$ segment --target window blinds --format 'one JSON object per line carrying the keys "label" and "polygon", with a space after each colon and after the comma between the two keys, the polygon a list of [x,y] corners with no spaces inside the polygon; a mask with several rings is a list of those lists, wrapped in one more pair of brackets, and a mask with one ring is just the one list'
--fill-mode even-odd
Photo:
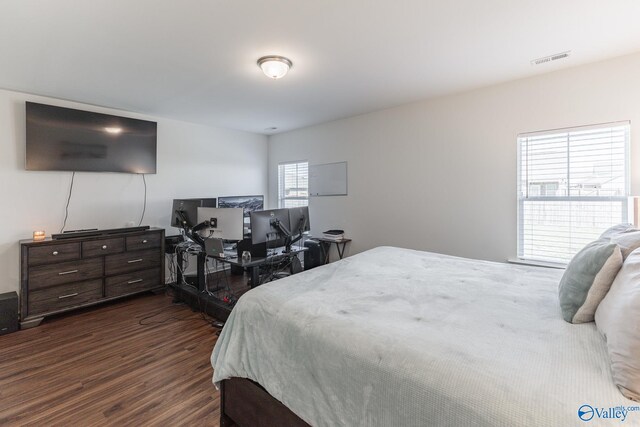
{"label": "window blinds", "polygon": [[290,163],[281,163],[278,167],[278,175],[279,207],[284,208],[299,207],[308,205],[308,162],[292,162]]}
{"label": "window blinds", "polygon": [[628,215],[627,205],[629,192],[629,121],[600,125],[523,134],[518,136],[518,257],[522,259],[566,263],[586,244],[594,240],[609,226],[627,221]]}

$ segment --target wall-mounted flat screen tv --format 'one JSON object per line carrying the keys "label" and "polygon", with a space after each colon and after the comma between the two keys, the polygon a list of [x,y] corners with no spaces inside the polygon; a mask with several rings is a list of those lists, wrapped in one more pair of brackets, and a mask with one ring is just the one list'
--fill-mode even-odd
{"label": "wall-mounted flat screen tv", "polygon": [[26,102],[26,170],[113,172],[156,174],[157,140],[157,122],[146,121],[30,102]]}

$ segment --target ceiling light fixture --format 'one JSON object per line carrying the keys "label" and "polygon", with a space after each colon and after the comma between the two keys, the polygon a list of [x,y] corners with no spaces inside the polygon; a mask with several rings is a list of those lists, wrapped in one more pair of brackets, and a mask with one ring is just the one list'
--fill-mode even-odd
{"label": "ceiling light fixture", "polygon": [[118,127],[105,127],[104,129],[107,133],[114,134],[118,134],[122,132],[122,128]]}
{"label": "ceiling light fixture", "polygon": [[270,56],[265,56],[258,59],[257,63],[263,71],[265,75],[273,79],[279,79],[285,76],[289,70],[292,66],[292,62],[287,58],[281,56],[273,55],[268,55]]}

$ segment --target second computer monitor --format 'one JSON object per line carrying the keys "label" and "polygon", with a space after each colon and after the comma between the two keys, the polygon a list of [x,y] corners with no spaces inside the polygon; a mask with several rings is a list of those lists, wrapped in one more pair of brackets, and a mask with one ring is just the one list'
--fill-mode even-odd
{"label": "second computer monitor", "polygon": [[206,198],[202,199],[192,198],[190,199],[175,199],[173,200],[171,224],[173,227],[184,228],[191,228],[198,224],[197,217],[197,209],[200,207],[209,207],[216,208],[216,198]]}
{"label": "second computer monitor", "polygon": [[221,239],[238,241],[243,239],[244,235],[244,229],[243,208],[206,208],[198,207],[198,223],[209,221],[209,227],[203,229],[200,233],[202,237],[207,238],[212,237]]}
{"label": "second computer monitor", "polygon": [[284,246],[287,235],[283,234],[279,227],[275,225],[276,220],[281,223],[286,230],[290,231],[289,217],[289,213],[288,209],[276,209],[274,210],[268,210],[251,212],[251,216],[252,244],[256,244],[267,243],[268,246],[273,247]]}
{"label": "second computer monitor", "polygon": [[263,210],[264,204],[264,196],[260,195],[254,195],[252,196],[227,196],[218,198],[218,207],[223,208],[243,208],[245,217],[250,218],[250,212],[256,211]]}
{"label": "second computer monitor", "polygon": [[299,207],[289,208],[290,227],[291,235],[294,236],[310,230],[309,210],[307,206],[303,207]]}

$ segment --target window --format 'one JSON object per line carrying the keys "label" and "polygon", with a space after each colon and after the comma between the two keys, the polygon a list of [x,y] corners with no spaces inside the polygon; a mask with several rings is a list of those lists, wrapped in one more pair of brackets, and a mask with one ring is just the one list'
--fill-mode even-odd
{"label": "window", "polygon": [[518,257],[522,259],[566,263],[586,244],[596,239],[609,226],[628,221],[629,171],[629,142],[630,126],[628,122],[599,125],[518,135]]}
{"label": "window", "polygon": [[280,208],[288,208],[308,205],[308,162],[291,162],[278,164],[278,199]]}

